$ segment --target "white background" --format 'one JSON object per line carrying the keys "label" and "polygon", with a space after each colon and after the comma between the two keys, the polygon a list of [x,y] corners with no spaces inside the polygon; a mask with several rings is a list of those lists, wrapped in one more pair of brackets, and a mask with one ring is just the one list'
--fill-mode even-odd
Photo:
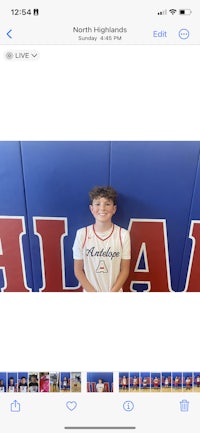
{"label": "white background", "polygon": [[[0,51],[0,65],[1,69],[0,92],[1,97],[0,112],[0,140],[199,140],[199,102],[200,98],[199,77],[199,46],[94,46],[30,47],[39,50],[39,59],[35,61],[7,61],[4,56],[9,47],[1,46]],[[183,293],[152,294],[64,294],[5,294],[0,295],[1,359],[1,371],[40,370],[80,370],[84,371],[135,370],[199,370],[199,310],[200,294]]]}

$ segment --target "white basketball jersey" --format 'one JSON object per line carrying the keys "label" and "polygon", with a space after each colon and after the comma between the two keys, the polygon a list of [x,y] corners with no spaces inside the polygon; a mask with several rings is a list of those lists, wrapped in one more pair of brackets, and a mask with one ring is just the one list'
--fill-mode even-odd
{"label": "white basketball jersey", "polygon": [[128,231],[114,224],[111,229],[106,234],[96,233],[95,231],[94,224],[89,226],[78,230],[76,236],[73,248],[74,259],[79,260],[83,260],[84,264],[84,271],[87,278],[95,289],[97,292],[106,291],[110,291],[116,281],[120,271],[121,259],[130,259],[130,237]]}

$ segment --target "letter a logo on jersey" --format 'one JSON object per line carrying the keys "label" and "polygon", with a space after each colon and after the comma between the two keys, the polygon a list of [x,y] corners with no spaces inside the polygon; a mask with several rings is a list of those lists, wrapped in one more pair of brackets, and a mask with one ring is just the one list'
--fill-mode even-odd
{"label": "letter a logo on jersey", "polygon": [[97,273],[102,273],[100,272],[104,273],[108,273],[108,270],[105,264],[105,261],[101,260],[98,265],[97,269],[96,270]]}

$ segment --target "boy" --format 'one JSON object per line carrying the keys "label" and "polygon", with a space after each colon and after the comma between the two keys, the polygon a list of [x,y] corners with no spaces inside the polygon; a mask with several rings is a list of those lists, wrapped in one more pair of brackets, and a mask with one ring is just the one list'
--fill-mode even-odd
{"label": "boy", "polygon": [[18,390],[20,392],[27,392],[27,381],[25,376],[22,376],[20,380],[19,379]]}
{"label": "boy", "polygon": [[63,379],[62,386],[63,391],[67,391],[68,385],[68,381],[66,375]]}
{"label": "boy", "polygon": [[128,381],[125,375],[122,377],[122,383],[121,381],[122,389],[122,390],[126,390],[127,389]]}
{"label": "boy", "polygon": [[0,379],[0,392],[5,392],[5,388],[4,381],[3,379]]}
{"label": "boy", "polygon": [[16,391],[16,387],[14,381],[14,377],[9,377],[8,384],[8,392],[14,392]]}
{"label": "boy", "polygon": [[98,381],[98,383],[96,385],[96,392],[104,392],[104,386],[103,379],[99,378]]}
{"label": "boy", "polygon": [[32,374],[30,375],[29,388],[29,392],[38,392],[38,378],[37,374]]}
{"label": "boy", "polygon": [[122,291],[122,287],[129,275],[130,261],[130,236],[128,231],[112,223],[112,217],[116,211],[116,204],[117,192],[111,187],[99,186],[92,189],[89,194],[90,198],[90,210],[95,219],[95,223],[87,227],[78,229],[73,247],[74,267],[74,272],[83,289],[89,292],[115,292]]}

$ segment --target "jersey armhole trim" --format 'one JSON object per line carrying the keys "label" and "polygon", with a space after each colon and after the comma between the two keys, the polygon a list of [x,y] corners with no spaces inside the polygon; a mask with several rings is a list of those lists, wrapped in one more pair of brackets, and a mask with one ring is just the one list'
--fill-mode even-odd
{"label": "jersey armhole trim", "polygon": [[120,226],[119,235],[120,239],[121,247],[123,247],[122,242],[122,229]]}
{"label": "jersey armhole trim", "polygon": [[85,227],[85,237],[83,243],[82,248],[84,248],[86,242],[87,236],[87,227]]}

